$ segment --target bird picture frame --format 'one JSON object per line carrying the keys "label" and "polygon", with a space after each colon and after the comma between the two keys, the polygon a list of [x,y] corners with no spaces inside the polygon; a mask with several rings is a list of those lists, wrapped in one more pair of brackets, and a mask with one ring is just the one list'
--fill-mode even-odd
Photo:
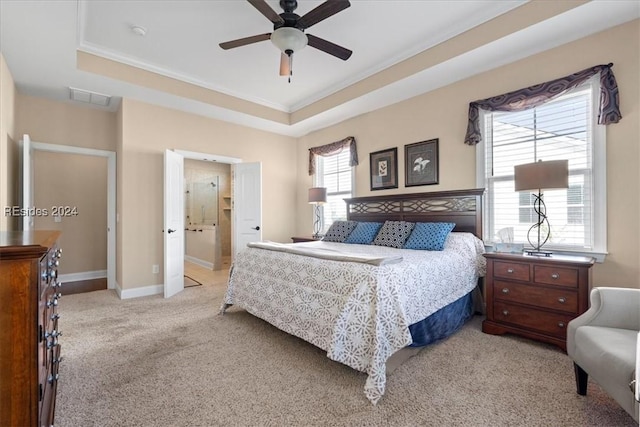
{"label": "bird picture frame", "polygon": [[385,189],[398,188],[397,147],[392,148],[370,153],[370,185],[371,190],[380,190]]}
{"label": "bird picture frame", "polygon": [[405,145],[405,187],[438,184],[439,176],[439,168],[438,151],[439,139],[437,138]]}

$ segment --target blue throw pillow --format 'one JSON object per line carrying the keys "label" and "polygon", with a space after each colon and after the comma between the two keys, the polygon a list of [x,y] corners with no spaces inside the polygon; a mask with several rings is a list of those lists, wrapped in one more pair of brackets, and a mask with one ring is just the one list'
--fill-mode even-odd
{"label": "blue throw pillow", "polygon": [[357,222],[355,221],[339,221],[341,220],[333,222],[332,224],[322,240],[325,241],[342,243],[346,239],[356,226]]}
{"label": "blue throw pillow", "polygon": [[447,237],[456,225],[453,223],[416,223],[416,224],[411,234],[407,240],[404,246],[405,249],[413,249],[437,251],[442,251]]}
{"label": "blue throw pillow", "polygon": [[382,226],[382,223],[374,222],[358,222],[355,229],[351,233],[343,243],[360,244],[371,244]]}
{"label": "blue throw pillow", "polygon": [[403,221],[386,221],[383,225],[373,241],[373,245],[384,246],[396,248],[402,248],[405,242],[411,233],[414,227],[414,223]]}

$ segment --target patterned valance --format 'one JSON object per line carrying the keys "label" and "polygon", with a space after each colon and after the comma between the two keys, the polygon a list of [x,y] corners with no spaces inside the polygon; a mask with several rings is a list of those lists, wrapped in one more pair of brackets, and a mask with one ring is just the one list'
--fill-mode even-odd
{"label": "patterned valance", "polygon": [[315,172],[315,155],[326,156],[339,153],[344,149],[350,148],[350,166],[354,166],[358,165],[358,158],[355,137],[350,136],[342,140],[322,146],[314,147],[309,149],[309,175],[313,175]]}
{"label": "patterned valance", "polygon": [[474,145],[481,141],[481,135],[479,117],[479,110],[513,112],[533,108],[553,99],[582,84],[596,74],[600,73],[600,94],[598,124],[607,124],[616,123],[622,118],[619,108],[619,95],[616,80],[611,68],[614,64],[610,63],[606,65],[598,65],[575,73],[565,77],[483,100],[474,101],[469,104],[469,110],[468,127],[465,139],[465,144]]}

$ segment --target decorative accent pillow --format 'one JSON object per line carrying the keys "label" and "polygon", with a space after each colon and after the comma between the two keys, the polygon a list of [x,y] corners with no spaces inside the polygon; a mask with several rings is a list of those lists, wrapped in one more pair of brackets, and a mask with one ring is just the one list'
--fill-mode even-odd
{"label": "decorative accent pillow", "polygon": [[357,224],[357,221],[335,221],[331,226],[323,238],[322,241],[337,242],[342,243],[349,235],[353,231]]}
{"label": "decorative accent pillow", "polygon": [[405,242],[413,230],[415,223],[403,221],[386,221],[378,233],[373,242],[374,245],[391,247],[396,248],[402,248]]}
{"label": "decorative accent pillow", "polygon": [[436,251],[442,251],[447,237],[456,225],[453,223],[447,223],[437,222],[431,223],[428,222],[424,223],[416,223],[414,229],[404,245],[404,249],[412,249]]}
{"label": "decorative accent pillow", "polygon": [[358,222],[355,228],[343,243],[358,244],[370,244],[372,243],[383,224],[378,222]]}

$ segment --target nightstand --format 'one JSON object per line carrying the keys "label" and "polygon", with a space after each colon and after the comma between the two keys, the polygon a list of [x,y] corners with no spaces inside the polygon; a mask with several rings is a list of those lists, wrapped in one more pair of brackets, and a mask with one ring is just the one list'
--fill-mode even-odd
{"label": "nightstand", "polygon": [[549,257],[532,256],[522,254],[484,253],[487,262],[486,283],[486,318],[482,325],[482,331],[489,334],[498,334],[511,333],[536,340],[554,344],[566,351],[567,323],[587,310],[590,285],[590,269],[594,263],[594,259],[589,257],[553,255]]}
{"label": "nightstand", "polygon": [[291,237],[293,243],[310,242],[312,241],[321,240],[321,238],[316,239],[310,236],[306,237]]}

